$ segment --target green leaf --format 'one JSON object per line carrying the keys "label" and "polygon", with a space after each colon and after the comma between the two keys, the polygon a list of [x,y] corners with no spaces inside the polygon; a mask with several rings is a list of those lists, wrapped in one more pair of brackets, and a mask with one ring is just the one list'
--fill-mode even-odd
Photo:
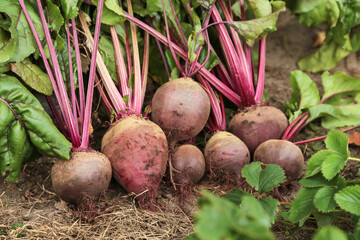
{"label": "green leaf", "polygon": [[197,53],[199,49],[205,42],[203,35],[204,34],[197,34],[201,31],[202,27],[201,21],[194,9],[191,9],[192,16],[193,20],[194,28],[191,35],[188,38],[188,58],[190,61],[191,62],[195,61],[197,57]]}
{"label": "green leaf", "polygon": [[285,3],[281,1],[272,1],[272,13],[263,17],[244,21],[235,22],[230,24],[238,32],[240,36],[249,46],[253,46],[255,40],[259,38],[262,39],[266,37],[268,33],[276,31],[276,23],[280,12],[285,10]]}
{"label": "green leaf", "polygon": [[247,196],[243,196],[243,200],[240,206],[236,205],[229,200],[220,198],[205,191],[202,198],[199,201],[200,210],[195,215],[195,222],[196,236],[200,239],[206,240],[229,239],[247,239],[251,240],[262,239],[266,240],[269,239],[274,239],[270,231],[269,232],[270,221],[261,205],[257,200],[257,199],[249,195]]}
{"label": "green leaf", "polygon": [[41,70],[37,65],[33,64],[27,59],[26,59],[21,62],[17,63],[11,63],[11,70],[15,73],[29,86],[37,91],[46,95],[51,95],[53,91],[53,89],[48,75]]}
{"label": "green leaf", "polygon": [[315,106],[320,100],[320,96],[317,88],[315,83],[311,79],[308,75],[299,70],[291,71],[290,78],[291,86],[293,91],[288,104],[285,105],[286,108],[296,112],[290,116],[289,121],[290,123],[295,119],[302,113],[301,110],[309,108]]}
{"label": "green leaf", "polygon": [[321,227],[332,225],[335,219],[331,214],[324,214],[319,212],[315,212],[314,214],[313,212],[314,217],[315,217],[318,228],[323,228]]}
{"label": "green leaf", "polygon": [[307,121],[307,123],[311,122],[316,119],[320,117],[324,117],[329,116],[336,118],[339,116],[339,112],[337,108],[332,105],[328,104],[318,104],[308,108],[310,115],[310,116]]}
{"label": "green leaf", "polygon": [[16,48],[16,43],[15,39],[12,39],[9,33],[6,32],[0,28],[0,63],[2,63],[6,62],[11,59],[15,52]]}
{"label": "green leaf", "polygon": [[232,192],[228,193],[224,196],[224,199],[228,199],[229,200],[233,203],[237,205],[240,205],[242,201],[243,196],[248,195],[249,195],[249,194],[239,189],[232,189]]}
{"label": "green leaf", "polygon": [[330,150],[323,150],[321,151],[320,151],[311,156],[307,163],[306,177],[309,177],[321,172],[321,168],[322,164],[327,157],[334,154],[334,152]]}
{"label": "green leaf", "polygon": [[1,66],[1,63],[0,66],[0,73],[6,73],[4,72],[10,71],[11,67],[10,69],[10,64],[6,64]]}
{"label": "green leaf", "polygon": [[326,148],[330,149],[340,154],[346,158],[348,158],[350,154],[348,148],[348,138],[346,134],[339,130],[331,130],[328,134],[327,138],[325,140]]}
{"label": "green leaf", "polygon": [[330,70],[335,67],[338,62],[345,57],[349,55],[352,51],[351,45],[349,37],[345,45],[340,45],[333,41],[329,42],[330,43],[325,42],[317,51],[299,60],[298,65],[301,70],[306,71],[314,72],[315,73],[321,71],[325,71]]}
{"label": "green leaf", "polygon": [[267,196],[267,197],[260,199],[259,201],[263,208],[266,212],[269,217],[270,217],[271,223],[274,223],[276,219],[277,215],[276,214],[278,210],[278,205],[279,207],[280,203],[277,199],[272,198],[271,196]]}
{"label": "green leaf", "polygon": [[249,164],[247,164],[245,165],[242,170],[242,177],[246,178],[247,183],[251,186],[255,188],[258,188],[259,186],[259,180],[262,169],[262,167],[261,169],[262,163],[260,162],[253,162]]}
{"label": "green leaf", "polygon": [[329,181],[321,174],[323,173],[317,173],[317,174],[310,177],[302,178],[304,179],[300,180],[300,184],[304,187],[308,188],[327,187],[335,187],[339,189],[345,187],[345,179],[340,175],[336,175],[338,176],[334,178]]}
{"label": "green leaf", "polygon": [[285,175],[283,169],[279,165],[271,164],[266,164],[263,170],[261,167],[262,163],[260,162],[254,162],[244,166],[242,172],[242,176],[246,178],[247,182],[253,187],[261,194],[267,192],[271,190],[277,186],[285,180]]}
{"label": "green leaf", "polygon": [[360,123],[360,104],[351,104],[349,105],[341,105],[336,107],[338,113],[336,117],[330,116],[325,116],[321,119],[321,123],[322,127],[326,128],[331,129],[338,127],[353,126],[359,125]]}
{"label": "green leaf", "polygon": [[[330,27],[335,25],[339,17],[340,11],[336,0],[321,0],[319,1],[306,1],[306,3],[311,6],[307,6],[308,9],[296,9],[296,14],[300,23],[310,26],[315,27],[325,23]],[[303,0],[299,2],[304,2]]]}
{"label": "green leaf", "polygon": [[[333,96],[326,102],[329,102],[334,105],[344,104],[347,103],[351,102],[351,98],[346,100],[349,102],[347,102],[341,101],[344,95],[348,97],[349,93],[358,92],[360,92],[360,79],[347,75],[343,72],[338,71],[333,74],[331,76],[329,72],[324,72],[322,75],[322,83],[324,90],[323,99],[328,97]],[[344,94],[339,94],[339,93],[343,93]]]}
{"label": "green leaf", "polygon": [[[123,11],[119,4],[114,0],[105,0],[104,5],[102,16],[102,23],[109,25],[114,25],[123,23],[126,19],[126,18],[123,13]],[[94,3],[97,4],[98,0]]]}
{"label": "green leaf", "polygon": [[[269,228],[271,225],[271,221],[270,217],[267,213],[263,208],[261,203],[254,197],[250,195],[245,195],[244,197],[243,195],[243,200],[240,206],[241,210],[245,212],[250,217],[256,221],[254,222],[260,223],[261,225]],[[266,205],[265,201],[263,205]]]}
{"label": "green leaf", "polygon": [[329,212],[335,209],[337,205],[334,199],[335,194],[337,193],[337,189],[328,187],[324,187],[320,189],[319,189],[314,198],[314,204],[317,209],[322,212]]}
{"label": "green leaf", "polygon": [[60,0],[60,4],[64,17],[65,15],[65,20],[73,19],[74,18],[78,15],[79,9],[78,5],[79,1],[80,0]]}
{"label": "green leaf", "polygon": [[348,239],[345,233],[337,227],[333,226],[326,226],[322,228],[315,234],[313,240],[346,240]]}
{"label": "green leaf", "polygon": [[307,188],[303,188],[298,192],[297,197],[297,199],[294,199],[292,203],[291,207],[289,211],[289,220],[293,222],[298,222],[308,218],[308,217],[315,209],[315,207],[313,203],[313,200],[319,188],[313,188],[309,189]]}
{"label": "green leaf", "polygon": [[272,12],[272,8],[271,3],[267,0],[246,0],[247,3],[250,8],[254,14],[255,18],[259,18],[267,16],[271,14]]}
{"label": "green leaf", "polygon": [[[8,61],[11,62],[17,62],[21,61],[36,51],[38,48],[34,39],[30,28],[24,14],[21,10],[21,8],[18,1],[0,0],[0,12],[5,13],[6,16],[9,17],[11,24],[8,30],[10,32],[12,41],[15,41],[15,52],[12,56]],[[37,13],[32,6],[32,5],[25,1],[26,8],[33,22],[40,39],[41,40],[45,37],[42,29],[40,18]]]}
{"label": "green leaf", "polygon": [[345,188],[338,192],[335,196],[335,200],[338,205],[344,210],[349,212],[352,214],[360,216],[360,185],[355,185],[357,186],[350,186]]}
{"label": "green leaf", "polygon": [[348,159],[343,156],[338,154],[332,154],[326,158],[322,164],[322,166],[321,170],[323,174],[324,177],[329,180],[333,179],[344,167]]}
{"label": "green leaf", "polygon": [[[67,159],[69,159],[69,154],[71,145],[54,125],[51,119],[47,114],[40,103],[16,78],[3,75],[0,78],[1,85],[0,86],[0,100],[8,107],[7,111],[2,111],[5,125],[0,129],[0,133],[4,133],[7,132],[16,134],[13,132],[9,132],[12,125],[11,121],[20,122],[22,127],[26,132],[26,136],[34,147],[41,153],[48,156],[57,157]],[[0,138],[2,142],[7,141],[18,136],[0,134]],[[1,148],[0,151],[3,154],[9,150]],[[18,122],[16,130],[20,133],[20,130],[18,130]],[[19,149],[19,155],[23,154]],[[24,142],[24,148],[27,146]],[[29,154],[28,151],[25,155]]]}
{"label": "green leaf", "polygon": [[[216,66],[219,64],[219,60],[217,56],[211,51],[210,52],[209,57],[207,62],[205,63],[204,68],[205,68],[209,71],[210,71]],[[207,49],[205,48],[204,47],[200,53],[199,60],[198,58],[199,63],[203,63],[206,59],[207,55]]]}
{"label": "green leaf", "polygon": [[46,0],[47,12],[46,11],[45,16],[49,16],[48,25],[48,26],[51,31],[56,31],[58,34],[60,30],[64,23],[64,19],[63,16],[62,16],[59,8],[54,0]]}
{"label": "green leaf", "polygon": [[229,201],[222,199],[211,194],[206,192],[203,193],[205,199],[201,199],[201,211],[195,214],[195,219],[196,223],[195,227],[197,235],[200,239],[206,239],[211,240],[222,239],[229,234],[236,223],[235,221],[239,219],[242,214],[237,206]]}

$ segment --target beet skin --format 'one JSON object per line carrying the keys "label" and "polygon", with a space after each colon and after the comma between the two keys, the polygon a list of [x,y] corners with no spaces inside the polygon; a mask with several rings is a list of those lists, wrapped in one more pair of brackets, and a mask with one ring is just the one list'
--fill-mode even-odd
{"label": "beet skin", "polygon": [[277,164],[281,166],[284,170],[287,177],[294,180],[298,179],[301,175],[305,166],[304,159],[303,155],[299,147],[289,141],[285,140],[269,140],[259,145],[254,154],[254,161],[258,161],[262,162],[266,164]]}
{"label": "beet skin", "polygon": [[204,127],[208,119],[210,112],[210,101],[207,94],[200,84],[189,78],[184,77],[170,81],[162,85],[154,94],[152,102],[152,120],[162,128],[170,140],[173,142],[190,139],[198,134]]}
{"label": "beet skin", "polygon": [[72,203],[77,203],[81,201],[83,197],[87,196],[94,197],[105,191],[109,186],[112,174],[111,164],[104,154],[95,151],[85,152],[78,151],[74,152],[71,152],[70,160],[57,160],[52,168],[51,173],[52,184],[55,192],[62,200]]}
{"label": "beet skin", "polygon": [[274,107],[268,106],[258,106],[244,109],[235,115],[231,120],[229,124],[229,131],[235,135],[243,141],[246,145],[252,154],[258,146],[263,142],[270,139],[280,139],[288,125],[287,117],[278,109]]}
{"label": "beet skin", "polygon": [[239,138],[232,134],[228,132],[224,131],[218,131],[210,138],[205,147],[204,153],[206,161],[207,168],[212,172],[218,175],[224,174],[229,176],[240,177],[241,175],[241,171],[244,165],[250,163],[250,155],[249,151],[247,147]]}
{"label": "beet skin", "polygon": [[180,146],[175,149],[174,153],[171,158],[173,169],[174,167],[173,174],[173,178],[175,183],[182,185],[190,185],[198,183],[203,176],[205,172],[205,161],[203,153],[195,146],[190,144],[186,144]]}
{"label": "beet skin", "polygon": [[132,192],[136,194],[144,193],[139,197],[140,203],[150,204],[154,201],[161,181],[165,173],[168,156],[168,145],[166,137],[161,128],[154,123],[137,116],[129,116],[121,119],[107,131],[102,140],[102,144],[101,148],[103,153],[108,157],[112,165],[114,177],[128,192]]}

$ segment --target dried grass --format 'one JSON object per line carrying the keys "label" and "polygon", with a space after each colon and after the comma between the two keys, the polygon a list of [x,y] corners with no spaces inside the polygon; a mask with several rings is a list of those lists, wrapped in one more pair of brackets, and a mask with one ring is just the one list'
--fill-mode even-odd
{"label": "dried grass", "polygon": [[178,205],[176,199],[169,194],[162,192],[158,201],[156,212],[145,211],[137,208],[133,195],[126,195],[118,190],[110,190],[94,202],[89,200],[77,208],[62,201],[53,194],[48,174],[50,166],[46,161],[42,160],[27,167],[18,184],[0,182],[0,239],[12,239],[16,238],[25,239],[181,239],[193,232],[193,225],[190,218],[186,215]]}

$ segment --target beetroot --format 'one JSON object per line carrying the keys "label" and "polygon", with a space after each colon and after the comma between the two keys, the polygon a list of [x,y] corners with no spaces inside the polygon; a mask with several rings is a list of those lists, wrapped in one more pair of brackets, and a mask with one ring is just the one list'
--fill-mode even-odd
{"label": "beetroot", "polygon": [[277,164],[283,168],[287,177],[290,179],[298,179],[302,173],[305,166],[304,159],[303,155],[299,147],[289,141],[285,140],[269,140],[259,145],[254,154],[254,161],[260,161],[266,164]]}
{"label": "beetroot", "polygon": [[258,146],[263,142],[270,139],[279,139],[282,135],[288,125],[287,117],[278,109],[274,107],[268,106],[260,106],[256,107],[247,108],[241,111],[234,116],[231,120],[229,124],[229,131],[241,139],[246,145],[252,154]]}
{"label": "beetroot", "polygon": [[176,148],[173,154],[171,159],[173,170],[173,179],[175,183],[182,185],[190,185],[198,183],[203,176],[205,172],[205,161],[203,153],[195,146],[190,144],[186,144],[180,146]]}
{"label": "beetroot", "polygon": [[71,152],[70,160],[57,160],[57,161],[52,168],[51,173],[52,184],[55,192],[62,200],[72,203],[76,203],[82,200],[83,197],[87,196],[94,197],[105,191],[109,186],[112,174],[111,165],[106,156],[96,151],[85,152],[81,152]]}
{"label": "beetroot", "polygon": [[114,177],[128,192],[132,192],[136,194],[140,194],[147,191],[138,198],[144,203],[147,199],[149,203],[153,202],[157,193],[161,180],[165,173],[168,155],[168,145],[166,137],[163,131],[154,123],[141,117],[132,115],[121,119],[107,131],[102,140],[102,144],[101,148],[103,153],[108,157],[112,165]]}
{"label": "beetroot", "polygon": [[189,139],[197,135],[204,127],[208,119],[210,112],[210,101],[204,89],[196,82],[190,78],[185,77],[169,81],[161,86],[155,93],[152,102],[152,120],[162,128],[167,135],[169,139],[173,142]]}
{"label": "beetroot", "polygon": [[241,177],[241,171],[244,165],[250,163],[250,155],[249,151],[247,147],[239,138],[232,134],[228,132],[224,131],[217,131],[210,139],[207,143],[204,152],[207,168],[212,172],[218,175],[224,174],[230,176]]}

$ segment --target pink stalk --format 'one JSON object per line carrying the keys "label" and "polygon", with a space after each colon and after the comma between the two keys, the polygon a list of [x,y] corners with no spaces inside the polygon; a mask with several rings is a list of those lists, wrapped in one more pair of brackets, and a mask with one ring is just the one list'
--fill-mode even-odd
{"label": "pink stalk", "polygon": [[128,76],[126,66],[121,49],[120,44],[116,30],[114,26],[110,26],[110,30],[112,38],[115,55],[115,60],[117,67],[117,71],[119,75],[120,79],[118,79],[120,84],[121,92],[122,96],[124,96],[128,95],[130,100],[131,96],[130,95],[130,90],[128,86]]}
{"label": "pink stalk", "polygon": [[[125,49],[127,58],[128,74],[130,76],[132,72],[131,56],[131,52],[129,38],[127,26],[125,21],[124,23],[124,27],[126,38]],[[120,2],[121,4],[121,1]]]}
{"label": "pink stalk", "polygon": [[[205,68],[200,68],[199,73],[206,79],[220,92],[231,101],[238,106],[242,106],[242,101],[240,97],[233,91],[223,83]],[[161,42],[167,46],[169,46],[169,42],[167,38],[157,31],[145,23],[131,16],[125,12],[123,12],[123,13],[127,19],[135,24],[142,29],[150,34]],[[181,58],[186,59],[187,59],[187,53],[182,49],[178,46],[171,42],[170,44],[171,44],[174,50]],[[196,67],[200,67],[200,63],[197,63]]]}
{"label": "pink stalk", "polygon": [[[240,38],[238,34],[235,30],[234,28],[230,27],[229,29],[234,45],[235,48],[238,54],[241,65],[237,67],[240,67],[244,72],[245,76],[246,76],[244,81],[248,81],[248,86],[251,88],[249,89],[254,95],[254,87],[253,78],[252,74],[251,69],[246,58],[246,55],[243,49],[242,44]],[[219,0],[219,4],[223,12],[226,19],[226,21],[233,21],[232,15],[231,14],[229,14],[233,12],[229,12],[222,0]]]}
{"label": "pink stalk", "polygon": [[74,147],[79,146],[81,141],[79,133],[75,125],[78,125],[77,119],[71,114],[71,108],[66,89],[62,76],[61,71],[58,60],[56,55],[55,48],[52,42],[49,29],[48,30],[47,24],[43,10],[41,0],[37,0],[37,4],[42,24],[49,50],[52,63],[53,63],[55,75],[59,89],[60,96],[60,100],[59,104],[63,104],[64,111],[65,115],[64,117],[65,121],[68,121],[68,125],[69,131],[72,137],[72,142]]}
{"label": "pink stalk", "polygon": [[90,132],[89,131],[91,123],[91,109],[93,97],[94,84],[96,73],[96,62],[98,50],[99,36],[100,36],[101,20],[104,0],[99,0],[98,6],[97,9],[97,15],[95,29],[94,37],[93,52],[92,54],[90,67],[89,74],[88,86],[86,102],[84,119],[82,136],[82,140],[80,148],[88,148],[89,146],[89,136]]}
{"label": "pink stalk", "polygon": [[256,89],[255,99],[256,103],[262,103],[263,99],[264,84],[265,76],[265,64],[266,46],[266,39],[262,39],[261,41],[260,39],[260,50],[258,68],[258,77]]}
{"label": "pink stalk", "polygon": [[33,34],[40,51],[42,57],[57,99],[59,100],[60,109],[64,117],[65,122],[69,131],[72,141],[75,147],[80,141],[80,137],[78,131],[77,133],[74,126],[77,120],[71,116],[71,109],[69,101],[67,97],[66,89],[63,82],[59,64],[56,58],[56,54],[51,39],[49,31],[44,14],[40,1],[37,1],[40,15],[45,35],[54,67],[56,82],[53,74],[52,76],[52,71],[46,57],[40,41],[31,19],[28,13],[25,5],[23,0],[19,0],[20,5],[23,10]]}
{"label": "pink stalk", "polygon": [[[241,64],[239,57],[229,35],[225,26],[223,24],[219,25],[215,25],[218,32],[220,42],[223,49],[224,55],[227,62],[230,73],[240,95],[242,99],[244,99],[246,105],[250,106],[255,104],[254,95],[253,91],[252,91],[248,80],[246,79],[247,77],[244,67],[238,67],[242,65]],[[222,22],[221,16],[216,8],[213,8],[212,16],[215,22]]]}
{"label": "pink stalk", "polygon": [[112,107],[109,101],[107,96],[102,87],[100,81],[97,76],[96,74],[95,79],[95,83],[96,83],[95,85],[97,88],[99,92],[101,100],[103,103],[103,107],[104,105],[105,109],[109,116],[113,113],[111,111]]}
{"label": "pink stalk", "polygon": [[[116,114],[119,115],[123,109],[126,109],[126,105],[122,97],[112,79],[100,54],[97,54],[97,56],[96,61],[98,70],[107,92],[109,97],[109,99],[113,107]],[[87,38],[87,46],[92,53],[93,51],[92,46],[94,42],[92,35],[88,26],[87,25],[82,12],[79,13],[79,18],[82,25],[82,27]]]}
{"label": "pink stalk", "polygon": [[[20,5],[24,13],[34,37],[37,45],[40,51],[41,58],[42,58],[48,75],[56,97],[56,99],[61,99],[59,90],[57,85],[49,63],[45,55],[45,53],[41,43],[38,35],[36,31],[33,23],[27,10],[23,0],[19,0]],[[63,116],[65,116],[65,112],[64,105],[59,101],[60,110]],[[69,123],[69,119],[65,119],[65,125],[67,126],[71,125]],[[73,140],[73,136],[70,131],[69,133],[69,128],[67,128],[67,130],[71,137]]]}
{"label": "pink stalk", "polygon": [[[132,45],[133,54],[134,76],[134,88],[133,107],[137,115],[141,115],[141,111],[142,105],[141,106],[142,98],[142,89],[141,91],[142,85],[141,71],[139,53],[137,38],[135,26],[135,24],[131,23],[130,24],[131,35]],[[127,0],[127,5],[129,14],[133,17],[133,12],[131,2],[130,0]]]}
{"label": "pink stalk", "polygon": [[77,70],[78,77],[79,89],[80,107],[79,107],[81,123],[81,128],[83,127],[83,123],[85,107],[85,100],[84,87],[82,70],[81,59],[79,46],[78,41],[78,37],[76,28],[75,19],[72,19],[72,30],[74,42],[74,47],[76,56]]}
{"label": "pink stalk", "polygon": [[220,104],[222,112],[222,117],[223,117],[222,121],[222,125],[221,128],[225,130],[226,128],[226,116],[224,103],[223,98],[221,94],[219,94]]}
{"label": "pink stalk", "polygon": [[68,131],[65,127],[66,125],[61,115],[58,111],[58,110],[55,105],[51,97],[52,96],[46,96],[47,101],[52,113],[53,113],[56,123],[57,121],[58,126],[63,134],[67,139],[70,139],[70,136]]}
{"label": "pink stalk", "polygon": [[214,128],[214,127],[218,130],[224,131],[225,129],[223,122],[223,117],[221,107],[215,94],[209,83],[206,81],[204,79],[200,74],[197,74],[197,77],[199,81],[208,95],[210,102],[212,112],[213,116],[213,126],[210,128]]}
{"label": "pink stalk", "polygon": [[[251,49],[245,42],[244,45],[244,46],[246,58],[249,66],[249,70],[253,79],[255,78],[254,73],[254,66],[252,58]],[[241,11],[242,21],[246,21],[246,17],[244,4],[244,0],[239,0],[240,2]]]}
{"label": "pink stalk", "polygon": [[291,131],[287,136],[286,139],[287,140],[291,141],[300,131],[301,130],[305,127],[307,119],[308,119],[309,115],[310,114],[306,114]]}
{"label": "pink stalk", "polygon": [[[46,70],[51,82],[56,98],[59,99],[59,95],[60,95],[57,85],[52,72],[49,62],[48,62],[43,48],[37,33],[35,29],[32,21],[29,15],[23,0],[19,0],[20,5],[24,13],[29,25],[35,39],[37,45],[39,49],[41,57],[42,57]],[[63,111],[62,109],[62,105],[60,105],[61,111]]]}
{"label": "pink stalk", "polygon": [[158,39],[156,39],[156,41],[158,48],[160,52],[161,57],[163,61],[166,72],[167,73],[167,77],[170,78],[170,73],[169,69],[165,56],[164,52],[160,43]]}
{"label": "pink stalk", "polygon": [[291,123],[287,128],[284,133],[282,139],[282,140],[286,140],[290,132],[299,121],[304,118],[307,118],[308,114],[309,113],[303,113],[294,120]]}
{"label": "pink stalk", "polygon": [[174,28],[180,31],[180,37],[182,44],[186,46],[187,48],[187,39],[185,34],[182,28],[176,13],[173,5],[172,0],[169,0],[169,2],[173,15],[174,16],[177,27],[178,28]]}
{"label": "pink stalk", "polygon": [[172,54],[174,60],[178,68],[179,69],[182,76],[187,76],[178,60],[173,48],[173,45],[170,39],[170,34],[167,17],[165,9],[164,0],[161,0],[162,2],[163,11],[165,23],[166,28],[166,32],[168,43],[169,43],[168,46]]}
{"label": "pink stalk", "polygon": [[145,33],[144,40],[144,51],[143,58],[142,77],[142,88],[141,86],[142,92],[140,108],[142,107],[144,102],[146,89],[147,84],[147,80],[149,64],[149,35],[146,31]]}
{"label": "pink stalk", "polygon": [[225,84],[232,89],[235,89],[234,83],[231,80],[230,74],[227,72],[226,68],[222,62],[219,62],[221,63],[217,66],[216,67],[217,72],[220,77],[221,81]]}
{"label": "pink stalk", "polygon": [[[325,139],[328,136],[326,135],[323,136],[314,138],[300,141],[296,142],[293,143],[296,145],[304,144],[317,141]],[[345,133],[349,131],[356,129],[360,127],[360,125],[358,125],[347,129],[341,130],[344,134]]]}
{"label": "pink stalk", "polygon": [[[71,48],[70,35],[70,30],[69,21],[67,21],[66,25],[67,38],[68,54],[69,68],[70,82],[71,96],[71,100],[73,111],[73,117],[77,119],[77,111],[76,104],[77,102],[75,90],[73,73],[72,60]],[[76,123],[75,127],[78,128],[78,123],[77,125]],[[78,129],[76,130],[79,131]]]}

